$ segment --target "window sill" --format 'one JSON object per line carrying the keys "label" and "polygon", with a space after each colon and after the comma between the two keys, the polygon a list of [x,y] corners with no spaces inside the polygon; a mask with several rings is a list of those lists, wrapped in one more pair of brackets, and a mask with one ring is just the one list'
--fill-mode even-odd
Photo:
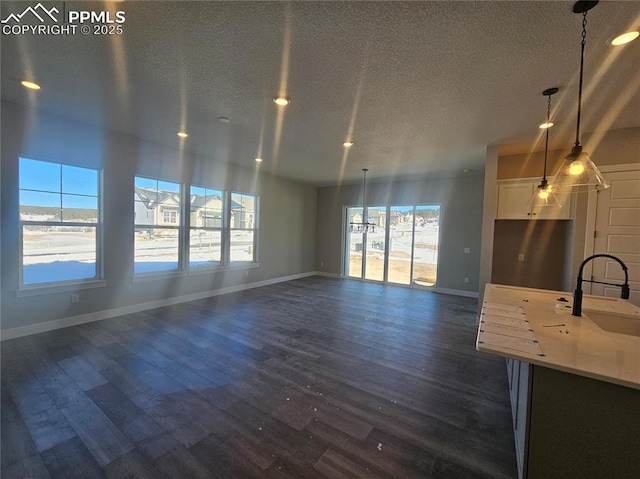
{"label": "window sill", "polygon": [[107,283],[106,280],[88,280],[74,282],[42,284],[30,286],[24,286],[17,290],[16,297],[27,297],[39,295],[60,293],[97,288],[106,287]]}
{"label": "window sill", "polygon": [[142,273],[134,274],[132,281],[133,283],[137,283],[169,279],[186,277],[187,275],[186,271],[167,271],[165,272],[160,272]]}

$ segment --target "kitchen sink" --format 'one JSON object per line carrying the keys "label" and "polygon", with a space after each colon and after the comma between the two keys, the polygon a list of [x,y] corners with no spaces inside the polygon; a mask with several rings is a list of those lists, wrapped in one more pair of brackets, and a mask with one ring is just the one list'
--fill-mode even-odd
{"label": "kitchen sink", "polygon": [[640,337],[640,315],[626,314],[617,312],[588,310],[589,309],[582,309],[583,316],[585,316],[592,321],[603,330],[615,333]]}

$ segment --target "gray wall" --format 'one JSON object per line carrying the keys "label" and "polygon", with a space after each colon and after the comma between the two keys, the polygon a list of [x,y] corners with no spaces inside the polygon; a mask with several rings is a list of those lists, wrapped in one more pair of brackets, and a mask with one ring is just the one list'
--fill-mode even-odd
{"label": "gray wall", "polygon": [[[492,272],[491,282],[501,284],[533,288],[567,291],[571,288],[571,281],[570,255],[572,243],[573,222],[566,220],[495,220],[495,229]],[[518,257],[520,253],[524,254],[525,261],[519,261]]]}
{"label": "gray wall", "polygon": [[[73,122],[7,102],[2,102],[2,117],[1,223],[2,227],[1,258],[2,330],[46,321],[244,284],[315,271],[316,214],[317,188],[259,173],[249,167],[245,169],[149,143],[115,132],[106,131]],[[260,195],[259,267],[248,269],[133,283],[133,176],[137,174],[175,181],[189,181],[197,177],[196,183],[218,188]],[[80,303],[71,304],[69,292],[18,298],[19,235],[18,159],[20,155],[30,157],[104,169],[104,247],[106,287],[82,290]]]}
{"label": "gray wall", "polygon": [[[472,292],[478,292],[483,199],[483,176],[475,175],[465,175],[460,177],[417,180],[398,179],[385,182],[367,181],[367,205],[408,205],[441,204],[439,265],[437,284],[438,288]],[[352,185],[348,186],[319,188],[318,194],[316,266],[318,271],[334,274],[342,274],[342,246],[344,207],[349,206],[357,206],[362,204],[361,190],[363,185]],[[470,248],[471,254],[464,254],[464,247]],[[464,277],[469,278],[469,283],[464,283]]]}

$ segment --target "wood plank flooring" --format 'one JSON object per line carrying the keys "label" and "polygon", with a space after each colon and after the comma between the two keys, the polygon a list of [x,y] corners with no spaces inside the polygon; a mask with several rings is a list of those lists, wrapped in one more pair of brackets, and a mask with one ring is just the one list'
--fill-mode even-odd
{"label": "wood plank flooring", "polygon": [[504,360],[475,352],[477,300],[379,284],[312,277],[2,342],[2,415],[1,472],[3,478],[237,478],[260,477],[297,478],[516,478],[516,467]]}

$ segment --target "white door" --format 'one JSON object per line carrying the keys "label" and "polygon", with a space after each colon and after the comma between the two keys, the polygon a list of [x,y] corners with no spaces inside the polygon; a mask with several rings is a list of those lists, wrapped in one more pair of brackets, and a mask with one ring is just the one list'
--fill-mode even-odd
{"label": "white door", "polygon": [[[632,171],[604,173],[605,178],[609,182],[610,188],[597,192],[597,200],[595,226],[596,232],[594,240],[594,254],[605,253],[618,257],[625,263],[629,271],[629,282],[631,290],[630,301],[634,304],[640,306],[640,170]],[[592,280],[617,284],[624,282],[624,274],[621,267],[616,261],[605,258],[597,258],[592,263]],[[621,292],[619,287],[592,283],[591,293],[595,295],[619,297]]]}

